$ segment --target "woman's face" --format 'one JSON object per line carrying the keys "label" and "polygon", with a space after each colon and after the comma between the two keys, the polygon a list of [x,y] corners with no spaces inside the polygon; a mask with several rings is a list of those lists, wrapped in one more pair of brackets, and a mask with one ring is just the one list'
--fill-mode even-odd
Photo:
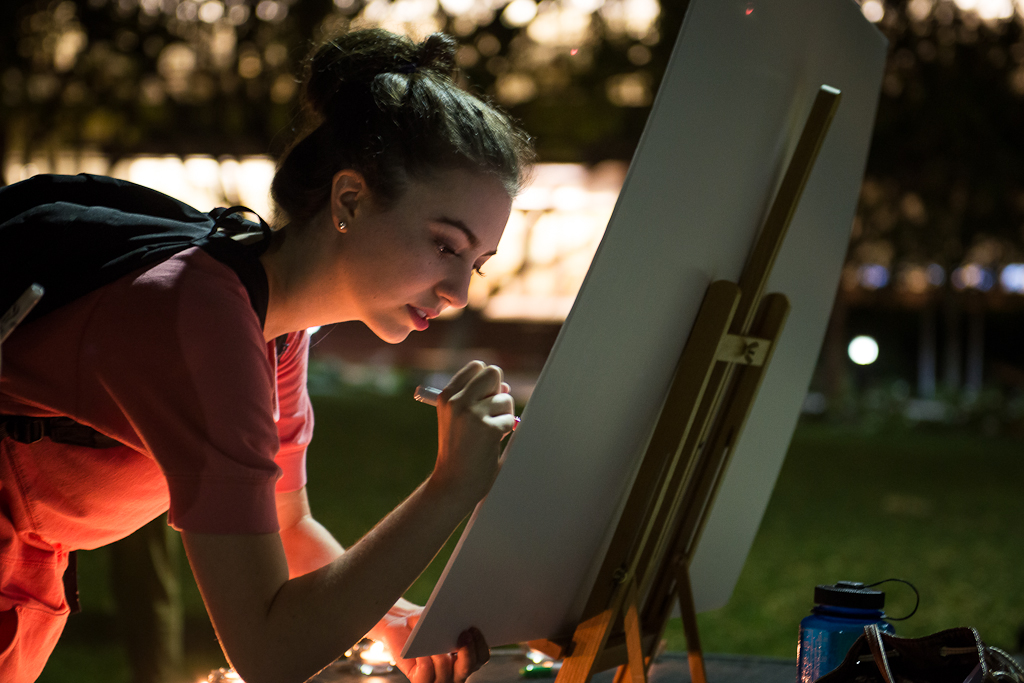
{"label": "woman's face", "polygon": [[339,293],[354,319],[362,320],[379,338],[392,344],[404,340],[412,330],[426,330],[430,320],[449,307],[465,307],[471,273],[481,270],[488,258],[494,254],[510,213],[511,199],[500,181],[492,175],[461,169],[437,170],[428,179],[409,179],[401,197],[385,209],[368,196],[334,191],[334,219],[347,221],[347,230],[340,237]]}

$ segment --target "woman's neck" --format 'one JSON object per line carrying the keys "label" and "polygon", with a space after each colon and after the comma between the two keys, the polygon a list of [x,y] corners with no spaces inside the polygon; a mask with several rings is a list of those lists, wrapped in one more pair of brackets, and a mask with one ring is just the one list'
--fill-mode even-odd
{"label": "woman's neck", "polygon": [[325,232],[313,225],[305,226],[289,225],[274,232],[269,246],[260,258],[267,276],[269,292],[268,305],[263,337],[268,341],[284,334],[313,326],[338,322],[345,318],[332,293],[337,285],[337,260],[330,244],[319,237]]}

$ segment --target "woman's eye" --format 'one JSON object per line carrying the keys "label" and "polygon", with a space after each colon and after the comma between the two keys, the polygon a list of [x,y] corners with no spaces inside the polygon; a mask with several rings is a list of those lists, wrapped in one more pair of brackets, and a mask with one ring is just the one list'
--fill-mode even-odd
{"label": "woman's eye", "polygon": [[444,255],[449,254],[456,255],[456,250],[446,243],[439,241],[435,243],[439,254]]}

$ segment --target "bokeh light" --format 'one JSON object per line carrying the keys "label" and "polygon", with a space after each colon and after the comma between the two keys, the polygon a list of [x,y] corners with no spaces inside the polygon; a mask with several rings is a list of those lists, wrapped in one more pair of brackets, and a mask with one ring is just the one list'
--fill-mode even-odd
{"label": "bokeh light", "polygon": [[950,280],[953,286],[958,290],[972,289],[984,292],[989,291],[995,283],[995,279],[991,271],[975,263],[969,263],[955,269],[951,275]]}
{"label": "bokeh light", "polygon": [[878,264],[863,264],[858,270],[858,276],[861,286],[870,290],[880,289],[886,286],[889,281],[889,271],[885,266]]}
{"label": "bokeh light", "polygon": [[861,5],[861,10],[866,19],[874,23],[878,23],[883,19],[885,12],[883,4],[878,0],[865,0]]}
{"label": "bokeh light", "polygon": [[1024,294],[1024,263],[1012,263],[1005,266],[1000,274],[1000,283],[1003,289],[1008,292],[1018,294]]}
{"label": "bokeh light", "polygon": [[875,339],[869,336],[862,335],[853,338],[849,344],[847,349],[849,358],[855,363],[859,365],[868,365],[873,363],[877,360],[879,353],[879,348]]}

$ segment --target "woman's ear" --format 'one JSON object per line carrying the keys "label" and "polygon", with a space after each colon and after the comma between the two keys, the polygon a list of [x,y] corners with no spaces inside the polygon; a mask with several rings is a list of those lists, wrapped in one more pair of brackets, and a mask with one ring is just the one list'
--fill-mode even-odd
{"label": "woman's ear", "polygon": [[349,223],[356,215],[360,207],[367,203],[369,196],[369,189],[363,176],[359,172],[352,169],[344,169],[337,172],[333,177],[330,201],[330,208],[333,224],[337,225],[342,222]]}

